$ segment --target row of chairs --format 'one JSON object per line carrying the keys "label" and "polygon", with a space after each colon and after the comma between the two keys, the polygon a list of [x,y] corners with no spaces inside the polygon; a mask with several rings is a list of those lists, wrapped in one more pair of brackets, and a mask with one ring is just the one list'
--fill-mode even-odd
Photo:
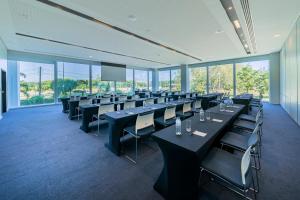
{"label": "row of chairs", "polygon": [[[253,191],[254,199],[256,199],[256,195],[259,191],[259,187],[258,172],[261,167],[260,163],[261,151],[261,137],[263,132],[262,128],[263,122],[263,115],[262,117],[263,110],[262,106],[260,106],[255,116],[243,114],[242,113],[234,123],[232,130],[226,132],[220,141],[221,148],[213,148],[202,161],[200,165],[201,175],[205,172],[211,176],[217,181],[229,189],[241,195],[247,199],[251,199],[248,195],[248,191]],[[225,147],[242,153],[242,156],[230,152],[225,150]],[[251,159],[254,164],[254,166],[251,166]],[[254,169],[255,173],[251,170]]]}
{"label": "row of chairs", "polygon": [[197,100],[194,104],[194,108],[192,108],[192,103],[190,102],[184,103],[183,106],[182,110],[176,112],[176,107],[175,105],[171,105],[165,108],[163,116],[156,118],[154,118],[154,112],[152,111],[141,113],[137,116],[136,123],[132,126],[125,127],[123,131],[123,136],[124,138],[125,134],[130,134],[135,140],[135,159],[134,159],[127,155],[125,155],[128,159],[135,163],[137,163],[138,154],[137,149],[138,151],[138,140],[141,140],[145,138],[149,138],[156,130],[156,125],[160,126],[160,128],[164,128],[175,124],[176,122],[176,117],[180,117],[183,120],[190,117],[194,115],[195,112],[199,112],[199,110],[201,107],[201,100]]}

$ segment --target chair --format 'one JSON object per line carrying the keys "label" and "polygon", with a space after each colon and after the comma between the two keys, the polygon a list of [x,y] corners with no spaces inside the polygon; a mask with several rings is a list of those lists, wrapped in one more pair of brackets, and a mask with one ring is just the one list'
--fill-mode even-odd
{"label": "chair", "polygon": [[147,99],[144,101],[145,105],[153,105],[154,103],[154,99]]}
{"label": "chair", "polygon": [[182,111],[179,111],[175,113],[182,119],[180,120],[183,120],[189,117],[193,116],[193,114],[191,104],[189,101],[188,103],[184,103],[183,106],[183,107]]}
{"label": "chair", "polygon": [[124,102],[124,106],[123,110],[134,108],[135,108],[135,101],[126,101]]}
{"label": "chair", "polygon": [[137,116],[136,122],[134,126],[131,126],[124,128],[123,133],[123,137],[125,132],[131,135],[135,138],[135,160],[128,156],[126,156],[129,160],[135,163],[137,163],[137,153],[138,143],[137,145],[138,140],[144,138],[149,137],[154,131],[155,133],[154,117],[154,113],[153,111],[149,111],[149,112],[142,113]]}
{"label": "chair", "polygon": [[134,95],[134,99],[139,99],[141,97],[138,95]]}
{"label": "chair", "polygon": [[185,98],[188,99],[191,97],[191,93],[190,95],[189,93],[185,95]]}
{"label": "chair", "polygon": [[262,118],[261,111],[262,113],[262,108],[260,108],[258,112],[257,111],[256,116],[246,114],[242,114],[238,116],[238,119],[252,122],[256,122],[257,115],[259,115],[260,114]]}
{"label": "chair", "polygon": [[[206,172],[212,176],[221,183],[227,188],[242,196],[247,199],[252,199],[246,196],[249,190],[254,190],[253,195],[254,193],[254,199],[256,199],[256,193],[254,187],[255,187],[254,178],[250,167],[251,155],[251,147],[248,147],[241,158],[235,155],[223,150],[216,148],[211,149],[202,161],[200,165],[201,173]],[[253,188],[250,188],[252,184]]]}
{"label": "chair", "polygon": [[194,103],[193,113],[194,112],[195,113],[199,113],[202,106],[201,102],[202,104],[202,100],[201,99],[197,99]]}
{"label": "chair", "polygon": [[157,103],[165,103],[165,97],[160,97],[157,99]]}
{"label": "chair", "polygon": [[80,114],[80,106],[92,104],[92,99],[82,99],[84,100],[79,100],[79,103],[77,108],[76,106],[78,121],[81,115]]}
{"label": "chair", "polygon": [[98,113],[95,115],[93,115],[93,118],[98,120],[98,134],[99,132],[100,124],[100,120],[105,120],[104,114],[109,112],[113,112],[115,111],[114,106],[114,104],[112,103],[108,103],[110,104],[100,104],[98,109]]}
{"label": "chair", "polygon": [[161,97],[165,97],[166,95],[166,93],[164,91],[162,94],[161,92]]}
{"label": "chair", "polygon": [[[237,119],[233,124],[234,127],[240,129],[246,130],[252,132],[253,132],[257,124],[261,122],[262,124],[261,114],[259,111],[257,115],[255,118],[255,122],[248,121],[240,119]],[[260,129],[260,134],[262,134],[262,126]]]}
{"label": "chair", "polygon": [[104,97],[100,99],[100,103],[102,104],[109,103],[111,102],[111,98],[109,97]]}
{"label": "chair", "polygon": [[112,96],[109,94],[105,94],[101,97],[106,98],[110,98]]}
{"label": "chair", "polygon": [[167,127],[172,125],[176,123],[176,106],[169,106],[165,109],[164,114],[162,117],[159,117],[155,119],[155,123],[156,123],[163,127]]}
{"label": "chair", "polygon": [[127,100],[127,96],[126,96],[123,95],[119,97],[119,101],[126,101]]}

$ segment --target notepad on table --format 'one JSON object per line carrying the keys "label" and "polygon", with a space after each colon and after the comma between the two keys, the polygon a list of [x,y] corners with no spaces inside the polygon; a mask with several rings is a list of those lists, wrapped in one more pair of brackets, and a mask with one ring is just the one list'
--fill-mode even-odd
{"label": "notepad on table", "polygon": [[230,110],[225,110],[225,112],[230,112],[231,113],[235,111]]}
{"label": "notepad on table", "polygon": [[214,119],[216,118],[212,119],[212,121],[221,123],[222,122],[224,121],[220,119]]}
{"label": "notepad on table", "polygon": [[239,106],[231,105],[232,106],[228,106],[226,107],[233,108],[241,108]]}
{"label": "notepad on table", "polygon": [[128,111],[130,112],[125,112],[128,114],[133,114],[135,113]]}
{"label": "notepad on table", "polygon": [[208,134],[203,132],[198,131],[194,131],[193,134],[199,136],[204,137]]}

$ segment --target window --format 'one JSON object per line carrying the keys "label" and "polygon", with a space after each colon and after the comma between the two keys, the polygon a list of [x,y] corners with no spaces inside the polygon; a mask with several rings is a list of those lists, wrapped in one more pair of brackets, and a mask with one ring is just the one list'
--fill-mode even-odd
{"label": "window", "polygon": [[136,70],[134,71],[135,81],[135,89],[138,90],[148,90],[148,71],[142,70]]}
{"label": "window", "polygon": [[164,70],[166,71],[159,71],[159,90],[170,90],[170,71],[168,70]]}
{"label": "window", "polygon": [[197,68],[190,68],[189,70],[190,84],[190,88],[191,92],[206,92],[207,88],[207,67],[199,67]]}
{"label": "window", "polygon": [[57,82],[57,88],[58,96],[67,95],[69,95],[74,92],[75,93],[80,93],[83,95],[90,92],[89,89],[89,65],[73,63],[59,62],[57,64],[58,75]]}
{"label": "window", "polygon": [[54,65],[52,64],[35,63],[29,62],[18,62],[20,70],[20,95],[19,93],[20,99],[20,106],[33,105],[50,103],[54,103],[54,86],[55,88],[54,79]]}
{"label": "window", "polygon": [[107,93],[115,91],[114,81],[101,81],[101,66],[97,65],[92,65],[92,93],[96,93],[100,94],[103,93]]}
{"label": "window", "polygon": [[148,71],[149,75],[149,90],[152,91],[152,83],[153,79],[152,81],[153,73],[150,69],[150,71]]}
{"label": "window", "polygon": [[264,60],[262,61],[258,61],[241,63],[237,63],[236,66],[236,90],[237,94],[246,93],[250,93],[254,95],[256,97],[262,98],[267,101],[269,100],[269,62],[268,60]]}
{"label": "window", "polygon": [[133,69],[128,69],[127,67],[126,72],[126,81],[124,82],[116,82],[116,92],[119,93],[125,93],[127,94],[132,92],[133,90]]}
{"label": "window", "polygon": [[175,69],[170,71],[171,75],[171,91],[181,91],[181,73],[180,69]]}
{"label": "window", "polygon": [[216,92],[225,93],[230,92],[230,95],[233,95],[233,65],[231,64],[225,64],[223,65],[211,66],[207,69],[209,69],[209,92],[211,93]]}

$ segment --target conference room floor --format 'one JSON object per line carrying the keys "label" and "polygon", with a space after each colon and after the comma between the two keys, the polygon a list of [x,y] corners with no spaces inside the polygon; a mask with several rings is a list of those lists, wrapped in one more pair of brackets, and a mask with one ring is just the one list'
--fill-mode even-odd
{"label": "conference room floor", "polygon": [[[71,121],[61,111],[61,105],[50,106],[13,110],[9,111],[0,122],[0,199],[87,199],[162,199],[160,195],[153,189],[153,185],[160,173],[163,165],[161,152],[154,142],[150,143],[151,149],[146,145],[142,145],[138,164],[134,165],[123,156],[117,157],[103,145],[107,140],[106,127],[102,127],[100,136],[96,137],[93,133],[87,134],[79,129],[80,122],[76,120]],[[265,104],[262,147],[262,169],[260,173],[260,192],[257,199],[298,199],[300,195],[300,161],[299,157],[300,147],[300,128],[289,117],[280,106]],[[199,199],[242,199],[233,193],[211,181],[204,181],[204,185],[202,185]]]}

